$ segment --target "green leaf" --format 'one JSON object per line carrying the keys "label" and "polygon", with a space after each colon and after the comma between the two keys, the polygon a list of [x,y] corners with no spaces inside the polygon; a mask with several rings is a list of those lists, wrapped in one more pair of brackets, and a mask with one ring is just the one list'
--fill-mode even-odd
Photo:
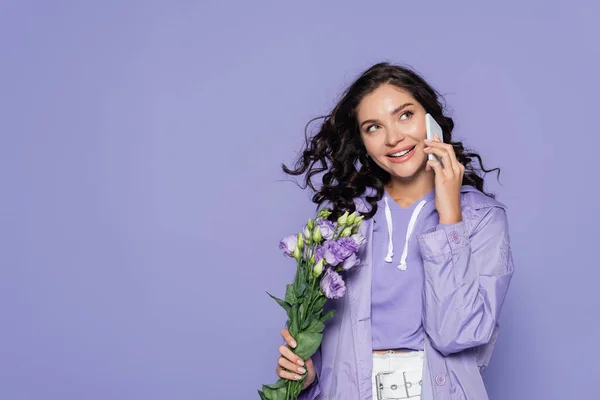
{"label": "green leaf", "polygon": [[297,269],[297,270],[294,281],[294,286],[296,289],[296,287],[299,282],[304,280],[304,269],[299,265]]}
{"label": "green leaf", "polygon": [[335,309],[331,309],[320,318],[320,321],[324,323],[325,322],[329,319],[335,316],[336,311]]}
{"label": "green leaf", "polygon": [[282,387],[277,389],[272,389],[269,387],[265,385],[264,384],[262,389],[264,398],[268,399],[269,400],[287,400],[286,397],[287,391],[286,387]]}
{"label": "green leaf", "polygon": [[287,379],[279,378],[274,384],[264,385],[265,386],[272,389],[280,389],[278,388],[286,387],[288,381]]}
{"label": "green leaf", "polygon": [[305,296],[306,292],[309,287],[308,282],[309,284],[308,280],[310,276],[309,271],[308,269],[303,269],[302,278],[298,283],[296,296],[299,298]]}
{"label": "green leaf", "polygon": [[306,302],[305,304],[304,302],[300,304],[298,314],[299,312],[298,316],[299,322],[302,322],[306,320]]}
{"label": "green leaf", "polygon": [[291,310],[291,305],[289,304],[285,301],[274,296],[267,292],[268,295],[272,298],[285,310],[289,317],[289,314]]}
{"label": "green leaf", "polygon": [[295,290],[293,286],[293,285],[290,284],[286,285],[285,301],[289,304],[294,305],[297,301],[297,299],[295,294]]}
{"label": "green leaf", "polygon": [[306,281],[304,279],[300,281],[299,281],[296,288],[295,294],[297,298],[300,298],[305,294],[307,287]]}
{"label": "green leaf", "polygon": [[290,335],[295,338],[299,331],[298,314],[298,305],[296,304],[292,306],[290,313],[291,325],[289,329]]}
{"label": "green leaf", "polygon": [[323,295],[319,294],[319,298],[314,302],[313,309],[316,313],[317,312],[321,313],[324,306],[327,301],[327,298]]}
{"label": "green leaf", "polygon": [[294,291],[295,297],[296,299],[300,299],[304,294],[307,286],[306,283],[306,275],[305,268],[302,267],[298,268],[298,269],[296,277],[294,281]]}
{"label": "green leaf", "polygon": [[290,400],[293,399],[297,399],[301,391],[304,379],[304,377],[302,380],[298,381],[289,381],[289,383],[287,387],[287,392]]}
{"label": "green leaf", "polygon": [[261,400],[269,400],[264,393],[265,392],[263,392],[259,390],[258,391],[259,395]]}
{"label": "green leaf", "polygon": [[303,377],[303,379],[298,381],[292,380],[288,381],[287,389],[288,399],[291,400],[296,400],[301,392],[305,377]]}
{"label": "green leaf", "polygon": [[305,318],[301,326],[301,330],[303,331],[307,329],[309,325],[313,322],[313,319],[309,317],[310,318]]}
{"label": "green leaf", "polygon": [[295,336],[298,346],[294,349],[294,353],[304,360],[310,358],[316,351],[320,345],[322,340],[322,333],[317,333],[304,331]]}
{"label": "green leaf", "polygon": [[299,278],[298,281],[301,282],[305,282],[306,280],[306,269],[305,264],[304,262],[299,270],[298,277]]}
{"label": "green leaf", "polygon": [[309,324],[304,329],[304,331],[314,333],[322,333],[326,325],[319,319],[316,319],[316,318],[311,320]]}

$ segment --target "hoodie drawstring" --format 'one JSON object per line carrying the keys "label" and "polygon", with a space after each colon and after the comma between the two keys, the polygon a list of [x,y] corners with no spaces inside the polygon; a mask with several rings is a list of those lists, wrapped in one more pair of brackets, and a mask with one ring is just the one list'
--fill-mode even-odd
{"label": "hoodie drawstring", "polygon": [[[422,200],[415,209],[412,214],[407,228],[407,232],[405,238],[405,243],[400,262],[397,268],[403,271],[407,269],[407,265],[406,261],[408,254],[408,247],[409,239],[412,234],[415,225],[419,215],[426,202],[425,200]],[[388,226],[388,251],[386,257],[384,258],[385,262],[391,263],[393,255],[393,242],[392,237],[393,231],[392,224],[393,226],[391,211],[389,207],[387,196],[384,196],[385,206],[385,212],[386,222]]]}
{"label": "hoodie drawstring", "polygon": [[388,243],[388,251],[386,257],[384,258],[385,262],[391,263],[393,255],[393,247],[392,236],[393,232],[391,211],[389,207],[388,200],[387,196],[384,197],[385,205],[385,214],[388,231],[389,242]]}

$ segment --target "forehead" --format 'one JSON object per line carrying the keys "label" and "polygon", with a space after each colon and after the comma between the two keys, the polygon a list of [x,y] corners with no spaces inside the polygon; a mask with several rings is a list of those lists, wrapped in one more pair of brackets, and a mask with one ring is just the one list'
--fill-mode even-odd
{"label": "forehead", "polygon": [[380,116],[387,115],[400,106],[407,103],[417,104],[417,103],[413,96],[406,90],[390,84],[385,84],[380,86],[372,92],[363,97],[357,108],[357,115],[359,120],[377,118]]}

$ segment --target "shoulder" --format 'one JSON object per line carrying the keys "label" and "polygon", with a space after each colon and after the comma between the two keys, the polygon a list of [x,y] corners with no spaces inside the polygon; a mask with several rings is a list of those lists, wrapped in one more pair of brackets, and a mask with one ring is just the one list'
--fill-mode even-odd
{"label": "shoulder", "polygon": [[479,190],[472,186],[464,185],[461,190],[461,205],[463,210],[489,208],[498,207],[506,210],[507,206],[496,199],[488,196]]}
{"label": "shoulder", "polygon": [[508,224],[507,217],[507,206],[501,202],[487,195],[475,188],[470,186],[463,186],[461,194],[461,205],[463,217],[469,231],[473,232],[484,222],[496,225],[503,225],[506,229]]}

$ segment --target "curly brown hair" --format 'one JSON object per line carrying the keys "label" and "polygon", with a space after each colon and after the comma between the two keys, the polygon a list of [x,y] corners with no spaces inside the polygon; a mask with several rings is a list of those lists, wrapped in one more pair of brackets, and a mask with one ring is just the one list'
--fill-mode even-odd
{"label": "curly brown hair", "polygon": [[[318,205],[328,202],[332,204],[332,220],[345,211],[355,211],[354,198],[364,195],[368,188],[374,189],[375,193],[364,197],[372,209],[364,215],[366,219],[370,218],[377,212],[377,203],[383,196],[385,184],[389,182],[391,176],[368,157],[359,130],[357,118],[357,108],[363,98],[384,84],[391,84],[408,91],[440,125],[443,131],[443,142],[452,144],[458,161],[466,167],[462,184],[473,186],[488,196],[494,198],[493,194],[484,192],[484,174],[494,171],[500,172],[499,168],[485,169],[480,154],[466,150],[462,142],[452,141],[453,119],[445,115],[441,95],[428,84],[417,72],[405,67],[383,62],[374,65],[361,74],[359,78],[346,89],[340,101],[327,116],[318,117],[309,121],[305,130],[306,140],[304,148],[296,161],[293,170],[282,164],[283,172],[293,176],[305,175],[303,188],[310,187],[315,193],[311,200]],[[323,118],[320,130],[309,139],[307,131],[310,123]],[[323,172],[321,188],[317,189],[313,181]],[[478,163],[478,168],[474,163],[475,159]]]}

